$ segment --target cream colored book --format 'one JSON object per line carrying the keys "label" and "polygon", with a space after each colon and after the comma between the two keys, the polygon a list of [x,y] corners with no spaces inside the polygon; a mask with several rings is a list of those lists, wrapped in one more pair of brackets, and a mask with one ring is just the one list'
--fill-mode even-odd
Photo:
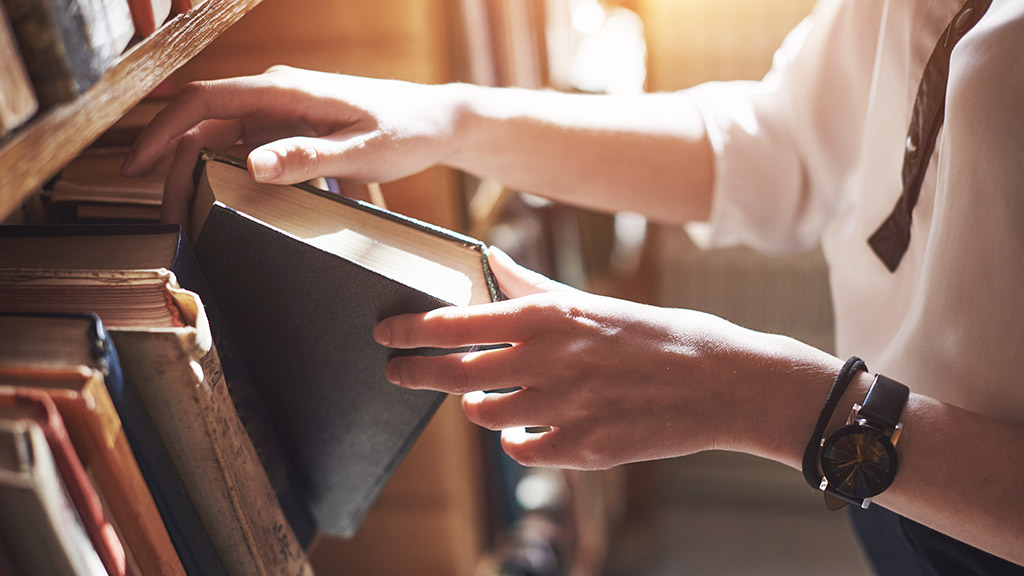
{"label": "cream colored book", "polygon": [[107,572],[75,510],[41,426],[30,419],[0,419],[0,536],[10,551],[14,560],[25,574],[45,574],[49,576],[105,576]]}

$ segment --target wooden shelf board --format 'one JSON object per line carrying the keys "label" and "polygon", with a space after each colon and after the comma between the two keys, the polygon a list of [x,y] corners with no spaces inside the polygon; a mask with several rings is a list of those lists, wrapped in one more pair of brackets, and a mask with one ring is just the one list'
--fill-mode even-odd
{"label": "wooden shelf board", "polygon": [[7,216],[41,185],[142,99],[171,73],[197,54],[222,32],[262,0],[208,0],[188,13],[176,16],[152,35],[130,48],[97,83],[75,100],[53,108],[36,117],[0,146],[0,219]]}

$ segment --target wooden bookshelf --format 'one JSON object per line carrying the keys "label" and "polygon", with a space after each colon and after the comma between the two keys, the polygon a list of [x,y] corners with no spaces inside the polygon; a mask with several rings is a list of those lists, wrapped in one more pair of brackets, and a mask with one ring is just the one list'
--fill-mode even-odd
{"label": "wooden bookshelf", "polygon": [[197,54],[225,30],[262,0],[208,0],[189,12],[175,17],[150,36],[131,47],[99,81],[77,99],[46,111],[35,118],[0,145],[0,220],[10,214],[42,184],[141,100],[163,80]]}

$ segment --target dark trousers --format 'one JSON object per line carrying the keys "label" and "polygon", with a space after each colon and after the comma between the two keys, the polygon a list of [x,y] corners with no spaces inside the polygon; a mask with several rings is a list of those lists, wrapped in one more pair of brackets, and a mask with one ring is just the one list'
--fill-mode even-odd
{"label": "dark trousers", "polygon": [[1024,567],[996,557],[873,504],[868,510],[856,508],[850,510],[849,515],[855,532],[868,559],[878,576],[961,576],[1024,575]]}

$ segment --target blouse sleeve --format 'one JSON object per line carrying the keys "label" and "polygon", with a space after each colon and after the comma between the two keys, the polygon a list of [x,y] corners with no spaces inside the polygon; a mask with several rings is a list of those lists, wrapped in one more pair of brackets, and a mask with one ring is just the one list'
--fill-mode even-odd
{"label": "blouse sleeve", "polygon": [[690,228],[692,237],[704,248],[743,243],[769,254],[806,250],[816,245],[840,197],[848,187],[860,155],[863,126],[870,91],[883,2],[879,0],[821,0],[806,19],[792,31],[774,57],[770,72],[759,82],[742,81],[706,83],[688,90],[701,112],[714,154],[715,181],[710,221]]}

